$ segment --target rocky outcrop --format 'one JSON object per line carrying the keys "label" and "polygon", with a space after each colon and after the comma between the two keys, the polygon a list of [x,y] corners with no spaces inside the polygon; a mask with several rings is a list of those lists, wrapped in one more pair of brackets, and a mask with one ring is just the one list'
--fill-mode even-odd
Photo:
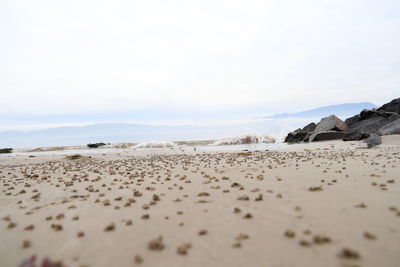
{"label": "rocky outcrop", "polygon": [[345,135],[343,139],[345,141],[357,140],[361,140],[367,138],[371,134],[377,132],[380,128],[389,123],[385,118],[381,117],[373,117],[356,123],[352,126],[350,130],[346,131]]}
{"label": "rocky outcrop", "polygon": [[366,139],[373,133],[380,135],[393,134],[399,133],[399,130],[395,127],[398,126],[398,122],[394,122],[400,119],[400,98],[392,100],[390,103],[388,103],[377,109],[368,110],[364,110],[360,112],[360,114],[347,119],[346,122],[350,123],[350,129],[346,131],[343,141],[359,140]]}
{"label": "rocky outcrop", "polygon": [[308,125],[302,129],[297,129],[296,131],[289,133],[284,142],[292,143],[295,142],[318,141],[338,139],[343,139],[344,141],[357,140],[361,140],[369,138],[367,144],[372,147],[378,143],[378,137],[383,135],[400,134],[400,98],[397,98],[377,109],[363,109],[360,113],[345,120],[344,122],[334,115],[323,118],[314,128],[306,129],[309,125]]}
{"label": "rocky outcrop", "polygon": [[344,134],[342,132],[350,128],[348,125],[340,119],[334,115],[332,115],[322,119],[318,124],[312,123],[306,126],[302,129],[297,129],[296,131],[289,133],[284,142],[290,143],[301,142],[307,142],[327,140],[339,139],[343,138]]}

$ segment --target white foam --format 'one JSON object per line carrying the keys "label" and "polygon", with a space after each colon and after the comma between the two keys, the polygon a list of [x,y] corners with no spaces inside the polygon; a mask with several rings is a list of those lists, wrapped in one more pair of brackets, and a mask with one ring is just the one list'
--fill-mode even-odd
{"label": "white foam", "polygon": [[174,143],[169,141],[149,141],[151,142],[146,142],[140,143],[134,146],[134,148],[165,148],[174,147],[178,146]]}
{"label": "white foam", "polygon": [[275,143],[277,140],[273,137],[268,135],[254,134],[244,134],[246,135],[236,136],[238,137],[227,138],[216,141],[213,145],[219,146],[224,145],[232,145],[251,144],[262,144],[260,143],[270,144]]}

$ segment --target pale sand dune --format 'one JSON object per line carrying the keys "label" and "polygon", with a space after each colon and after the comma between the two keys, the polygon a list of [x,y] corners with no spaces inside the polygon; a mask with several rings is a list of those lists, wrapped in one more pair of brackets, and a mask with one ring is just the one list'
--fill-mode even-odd
{"label": "pale sand dune", "polygon": [[[400,136],[383,137],[383,145],[368,150],[363,142],[327,142],[286,146],[278,151],[262,151],[245,154],[196,151],[191,148],[169,148],[116,152],[92,155],[81,160],[68,160],[62,155],[0,157],[0,237],[0,266],[14,266],[34,254],[61,261],[67,266],[346,266],[400,266]],[[149,219],[142,219],[142,215],[149,215]],[[154,240],[160,236],[162,240]]]}

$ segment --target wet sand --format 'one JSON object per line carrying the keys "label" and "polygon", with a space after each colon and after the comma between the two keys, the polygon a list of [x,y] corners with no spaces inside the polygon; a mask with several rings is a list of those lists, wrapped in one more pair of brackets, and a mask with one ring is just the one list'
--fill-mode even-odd
{"label": "wet sand", "polygon": [[193,147],[138,150],[87,155],[77,159],[69,159],[64,155],[49,155],[0,157],[0,266],[16,266],[23,260],[35,254],[40,259],[47,257],[55,261],[60,261],[66,266],[352,266],[399,266],[400,259],[400,136],[383,137],[383,145],[368,150],[363,142],[327,142],[293,145],[274,151],[204,151]]}

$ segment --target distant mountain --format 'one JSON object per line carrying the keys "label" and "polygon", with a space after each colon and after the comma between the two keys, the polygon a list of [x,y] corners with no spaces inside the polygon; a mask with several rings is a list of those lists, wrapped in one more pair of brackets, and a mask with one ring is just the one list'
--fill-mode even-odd
{"label": "distant mountain", "polygon": [[313,109],[303,111],[295,113],[285,113],[277,114],[270,116],[261,117],[261,119],[274,119],[295,118],[317,117],[319,118],[328,116],[333,114],[337,116],[342,118],[346,118],[354,115],[359,113],[362,109],[368,109],[377,108],[377,105],[367,102],[360,103],[348,103],[335,105],[325,106]]}

